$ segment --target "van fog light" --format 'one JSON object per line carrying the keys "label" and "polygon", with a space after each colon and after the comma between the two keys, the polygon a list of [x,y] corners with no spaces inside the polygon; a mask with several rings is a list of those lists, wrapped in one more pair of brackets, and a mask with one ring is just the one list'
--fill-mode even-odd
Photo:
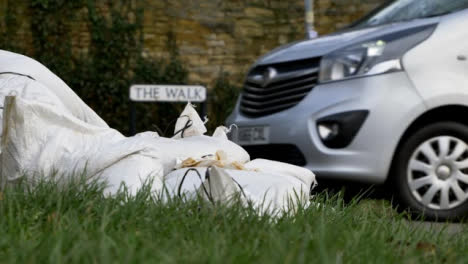
{"label": "van fog light", "polygon": [[356,111],[352,111],[340,113],[324,117],[318,120],[317,121],[317,132],[321,140],[326,147],[334,149],[344,148],[350,145],[353,140],[361,128],[370,112],[366,110],[358,110]]}
{"label": "van fog light", "polygon": [[323,140],[327,140],[331,139],[335,137],[339,134],[339,125],[335,123],[331,124],[319,124],[318,127],[318,131],[321,139]]}

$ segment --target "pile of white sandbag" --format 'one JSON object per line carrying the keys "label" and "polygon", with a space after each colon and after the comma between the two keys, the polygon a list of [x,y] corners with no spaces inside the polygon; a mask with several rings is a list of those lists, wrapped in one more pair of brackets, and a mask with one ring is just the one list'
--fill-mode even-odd
{"label": "pile of white sandbag", "polygon": [[[151,189],[156,195],[175,196],[190,198],[201,196],[214,203],[221,202],[228,203],[235,197],[240,199],[243,203],[253,205],[263,212],[294,209],[299,204],[308,205],[310,190],[316,185],[314,173],[306,169],[283,163],[259,159],[251,161],[247,151],[227,139],[228,128],[219,127],[212,136],[205,136],[206,130],[204,123],[189,103],[177,121],[173,138],[160,137],[156,132],[141,133],[133,137],[126,137],[117,131],[108,127],[68,86],[39,63],[29,58],[16,54],[0,51],[0,102],[4,102],[3,107],[0,164],[2,189],[21,180],[33,182],[44,177],[52,177],[65,183],[72,178],[85,173],[89,180],[95,179],[106,182],[105,194],[114,195],[125,185],[130,194],[136,194],[143,185],[151,182]],[[9,67],[9,60],[21,63],[22,67]]]}

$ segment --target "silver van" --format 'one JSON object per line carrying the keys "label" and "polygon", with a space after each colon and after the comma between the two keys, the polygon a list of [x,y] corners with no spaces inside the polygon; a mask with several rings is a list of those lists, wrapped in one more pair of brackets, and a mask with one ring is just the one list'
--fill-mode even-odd
{"label": "silver van", "polygon": [[242,93],[233,112],[227,120],[227,124],[236,124],[239,128],[232,139],[246,148],[253,158],[265,158],[282,161],[306,167],[315,172],[319,178],[343,179],[375,184],[390,183],[401,202],[414,212],[439,220],[458,218],[468,215],[468,0],[394,0],[385,4],[348,28],[330,35],[294,43],[281,47],[262,57],[249,70]]}

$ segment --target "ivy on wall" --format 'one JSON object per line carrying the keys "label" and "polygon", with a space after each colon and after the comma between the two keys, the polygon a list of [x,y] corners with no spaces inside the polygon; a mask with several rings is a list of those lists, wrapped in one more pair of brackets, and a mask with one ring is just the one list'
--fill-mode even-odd
{"label": "ivy on wall", "polygon": [[18,14],[18,10],[13,5],[8,2],[4,10],[2,10],[4,14],[0,15],[1,20],[0,23],[0,45],[3,49],[12,51],[17,52],[23,52],[22,48],[17,44],[17,40],[11,36],[16,36],[18,28],[18,22],[17,18]]}
{"label": "ivy on wall", "polygon": [[[188,73],[179,58],[175,36],[169,31],[166,51],[171,55],[167,60],[142,57],[143,42],[142,31],[143,6],[144,1],[132,0],[104,1],[84,0],[28,0],[26,6],[21,6],[14,0],[8,0],[2,23],[6,26],[1,31],[0,49],[4,49],[24,53],[33,57],[48,67],[59,76],[93,109],[111,126],[125,133],[128,132],[129,109],[128,88],[132,83],[162,83],[187,84]],[[156,123],[163,129],[176,118],[184,106],[180,104],[137,104],[138,120],[137,131],[152,130]],[[221,75],[212,96],[210,118],[218,124],[223,122],[237,94],[225,77]],[[78,15],[80,19],[85,18],[91,38],[87,54],[73,55],[72,48],[71,26]],[[30,26],[33,50],[24,52],[16,40],[18,8],[25,8],[30,16]],[[223,99],[231,103],[224,104]]]}
{"label": "ivy on wall", "polygon": [[230,82],[228,74],[224,72],[222,72],[217,78],[215,85],[212,90],[208,110],[210,114],[210,123],[209,129],[214,129],[216,125],[223,124],[228,115],[234,110],[235,105],[239,92],[239,88]]}

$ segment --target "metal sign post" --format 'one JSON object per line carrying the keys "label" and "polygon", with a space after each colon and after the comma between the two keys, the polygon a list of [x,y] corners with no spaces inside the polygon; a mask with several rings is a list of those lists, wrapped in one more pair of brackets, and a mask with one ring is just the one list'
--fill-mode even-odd
{"label": "metal sign post", "polygon": [[207,110],[206,104],[207,94],[207,89],[202,86],[178,85],[132,85],[129,90],[130,108],[130,119],[129,125],[130,133],[132,136],[136,134],[136,103],[166,102],[171,102],[178,103],[182,102],[201,103],[201,115],[205,117]]}
{"label": "metal sign post", "polygon": [[314,15],[314,0],[305,0],[305,24],[306,38],[309,39],[317,38],[318,34],[314,27],[315,20]]}

